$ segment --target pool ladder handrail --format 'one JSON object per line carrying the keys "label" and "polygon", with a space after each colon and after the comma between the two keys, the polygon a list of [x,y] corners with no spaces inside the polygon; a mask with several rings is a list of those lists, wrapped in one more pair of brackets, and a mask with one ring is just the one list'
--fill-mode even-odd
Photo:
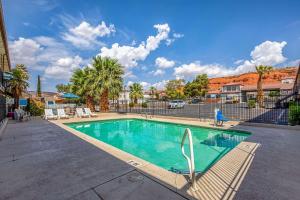
{"label": "pool ladder handrail", "polygon": [[[186,159],[188,163],[190,175],[192,186],[194,189],[195,185],[195,169],[194,156],[193,143],[192,138],[192,134],[189,128],[186,128],[181,142],[181,148],[182,154]],[[188,135],[189,140],[190,156],[189,158],[186,154],[185,155],[184,144],[185,140]]]}

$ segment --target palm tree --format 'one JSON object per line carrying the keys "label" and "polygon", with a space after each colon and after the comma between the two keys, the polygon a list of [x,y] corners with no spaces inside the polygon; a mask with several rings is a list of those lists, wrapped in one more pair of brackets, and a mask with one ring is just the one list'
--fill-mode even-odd
{"label": "palm tree", "polygon": [[15,109],[19,107],[19,99],[22,94],[29,86],[28,79],[29,79],[29,75],[26,67],[22,64],[17,64],[15,68],[11,70],[12,76],[8,83],[8,86],[15,100],[14,106],[14,110]]}
{"label": "palm tree", "polygon": [[258,78],[257,87],[257,101],[259,105],[259,107],[263,107],[263,101],[264,95],[262,85],[263,78],[265,74],[269,73],[273,68],[274,67],[270,66],[258,65],[260,66],[255,66],[257,72],[259,76]]}
{"label": "palm tree", "polygon": [[115,96],[119,96],[119,92],[122,90],[123,80],[122,75],[123,77],[124,72],[122,67],[118,62],[118,60],[105,57],[103,58],[99,56],[93,58],[92,69],[93,84],[92,85],[93,91],[100,95],[100,110],[103,112],[107,112],[109,109],[109,97],[111,93]]}
{"label": "palm tree", "polygon": [[71,91],[77,95],[81,97],[85,98],[87,107],[91,109],[91,111],[95,112],[94,97],[94,93],[91,86],[93,81],[92,72],[92,71],[90,68],[86,67],[84,68],[75,70],[72,76],[70,81],[71,83]]}
{"label": "palm tree", "polygon": [[130,99],[132,99],[136,105],[137,101],[138,103],[138,99],[143,98],[143,89],[141,84],[137,83],[134,83],[128,87],[130,87],[130,95],[129,93]]}
{"label": "palm tree", "polygon": [[150,91],[151,96],[153,99],[156,93],[156,91],[157,89],[153,86],[152,85],[149,89]]}

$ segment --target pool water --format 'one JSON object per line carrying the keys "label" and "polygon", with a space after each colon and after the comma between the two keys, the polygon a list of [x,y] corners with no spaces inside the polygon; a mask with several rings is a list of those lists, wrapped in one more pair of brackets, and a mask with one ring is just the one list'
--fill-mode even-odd
{"label": "pool water", "polygon": [[[73,123],[65,124],[74,129],[131,154],[161,167],[178,173],[188,171],[187,161],[185,159],[182,155],[180,146],[183,135],[186,128],[190,128],[193,136],[195,163],[196,171],[203,172],[209,168],[214,163],[224,156],[228,152],[249,136],[249,133],[230,130],[225,130],[206,128],[195,126],[170,123],[138,119],[118,119],[116,120],[108,120],[88,122]],[[186,140],[185,147],[185,151],[189,156],[188,140]]]}

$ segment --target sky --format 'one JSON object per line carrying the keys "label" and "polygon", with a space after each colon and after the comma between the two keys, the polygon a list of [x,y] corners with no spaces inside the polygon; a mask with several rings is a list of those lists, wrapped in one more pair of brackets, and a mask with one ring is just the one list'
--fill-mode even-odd
{"label": "sky", "polygon": [[198,74],[206,73],[210,77],[218,77],[243,73],[255,70],[255,64],[271,65],[275,67],[298,66],[300,59],[300,1],[277,0],[251,1],[228,0],[224,1],[187,1],[182,0],[148,1],[135,0],[129,1],[110,0],[2,0],[12,66],[21,63],[26,65],[30,73],[30,90],[36,90],[37,75],[42,76],[42,91],[56,91],[55,85],[68,82],[73,71],[90,65],[94,56],[107,56],[118,59],[125,71],[124,80],[126,86],[139,81],[145,89],[154,86],[161,90],[168,80],[182,78],[186,80],[191,80]]}

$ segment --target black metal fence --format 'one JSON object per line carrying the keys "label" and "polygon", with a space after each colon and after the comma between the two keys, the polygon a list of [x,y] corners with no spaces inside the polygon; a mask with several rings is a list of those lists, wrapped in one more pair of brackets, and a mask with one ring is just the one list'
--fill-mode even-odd
{"label": "black metal fence", "polygon": [[242,101],[242,98],[234,98],[235,100],[228,101],[227,97],[221,97],[217,99],[203,99],[198,103],[194,104],[186,100],[183,108],[169,108],[169,101],[148,100],[140,102],[134,106],[128,101],[116,101],[112,103],[110,109],[112,112],[127,113],[146,113],[154,115],[163,115],[179,117],[184,117],[204,119],[214,119],[214,112],[215,108],[219,108],[227,119],[235,121],[260,122],[265,123],[284,124],[288,124],[289,106],[292,102],[300,107],[299,101],[300,97],[299,95],[286,95],[282,96],[264,96],[260,106],[255,98]]}

